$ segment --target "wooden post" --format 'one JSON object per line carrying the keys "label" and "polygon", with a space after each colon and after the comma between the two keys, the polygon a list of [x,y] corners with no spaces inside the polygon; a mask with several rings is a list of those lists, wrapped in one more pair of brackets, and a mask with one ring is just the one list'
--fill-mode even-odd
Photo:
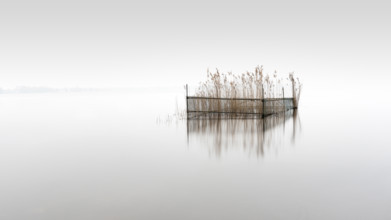
{"label": "wooden post", "polygon": [[294,78],[291,79],[292,85],[292,93],[293,103],[293,107],[296,108],[296,98],[295,87],[295,83]]}
{"label": "wooden post", "polygon": [[284,112],[286,110],[284,96],[284,87],[282,87],[283,100],[283,104]]}
{"label": "wooden post", "polygon": [[265,112],[265,99],[264,88],[262,88],[262,118],[264,118]]}
{"label": "wooden post", "polygon": [[188,116],[188,86],[186,83],[186,110]]}

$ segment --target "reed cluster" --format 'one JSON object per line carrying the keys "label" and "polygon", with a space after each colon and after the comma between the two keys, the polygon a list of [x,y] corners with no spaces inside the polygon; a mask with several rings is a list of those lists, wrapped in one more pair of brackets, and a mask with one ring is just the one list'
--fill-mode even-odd
{"label": "reed cluster", "polygon": [[248,72],[236,75],[231,72],[226,73],[222,73],[217,69],[215,73],[210,72],[208,68],[207,73],[207,79],[205,82],[201,82],[196,90],[196,96],[203,97],[228,98],[251,98],[255,99],[268,98],[277,98],[283,96],[283,87],[287,88],[291,83],[293,96],[299,98],[300,96],[301,85],[299,79],[292,73],[289,74],[289,78],[284,78],[278,75],[276,71],[271,75],[264,74],[263,67],[258,65],[253,72]]}
{"label": "reed cluster", "polygon": [[[218,70],[213,73],[208,70],[207,73],[207,81],[200,83],[195,93],[195,97],[203,97],[208,99],[191,100],[191,104],[195,110],[200,111],[248,113],[262,113],[265,106],[262,100],[272,100],[278,98],[290,97],[293,98],[293,107],[298,107],[302,85],[297,77],[296,78],[292,72],[287,78],[279,77],[276,71],[272,75],[266,74],[265,75],[262,66],[257,66],[253,72],[246,72],[239,75],[236,75],[231,72],[226,73],[222,73]],[[281,99],[272,102],[268,107],[269,108],[281,107],[281,102],[283,106],[285,101]],[[287,88],[292,87],[291,94]],[[239,100],[241,99],[254,99],[252,100]]]}
{"label": "reed cluster", "polygon": [[294,105],[297,109],[299,102],[302,88],[302,84],[300,82],[298,77],[295,78],[293,73],[290,73],[289,76],[289,80],[291,81],[292,89],[292,96],[294,101]]}

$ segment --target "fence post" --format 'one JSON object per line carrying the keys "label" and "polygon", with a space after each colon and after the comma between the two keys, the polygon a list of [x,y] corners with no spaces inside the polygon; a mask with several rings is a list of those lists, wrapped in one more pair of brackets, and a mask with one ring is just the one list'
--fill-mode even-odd
{"label": "fence post", "polygon": [[284,112],[286,110],[285,101],[284,97],[285,99],[284,92],[284,87],[282,87],[283,100],[283,104]]}
{"label": "fence post", "polygon": [[292,91],[293,105],[294,109],[296,106],[296,99],[295,86],[295,82],[293,76],[291,80],[292,84]]}
{"label": "fence post", "polygon": [[262,118],[264,118],[265,112],[265,99],[264,88],[262,88]]}
{"label": "fence post", "polygon": [[188,116],[188,86],[186,83],[186,108],[187,118]]}

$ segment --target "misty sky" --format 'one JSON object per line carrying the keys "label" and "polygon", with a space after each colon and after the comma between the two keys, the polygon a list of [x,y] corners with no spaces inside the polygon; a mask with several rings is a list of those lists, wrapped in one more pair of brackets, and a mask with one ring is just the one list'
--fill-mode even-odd
{"label": "misty sky", "polygon": [[276,70],[281,73],[295,71],[304,83],[308,93],[313,89],[330,88],[330,82],[342,90],[346,88],[356,89],[371,86],[378,88],[386,87],[390,78],[389,74],[390,41],[391,37],[389,5],[385,2],[335,1],[331,2],[297,1],[235,1],[90,1],[86,0],[56,1],[44,1],[15,0],[0,2],[0,87],[6,88],[18,86],[50,86],[65,87],[70,86],[93,87],[164,86],[195,84],[205,78],[207,68],[238,73],[253,69],[256,65],[263,65],[267,73]]}

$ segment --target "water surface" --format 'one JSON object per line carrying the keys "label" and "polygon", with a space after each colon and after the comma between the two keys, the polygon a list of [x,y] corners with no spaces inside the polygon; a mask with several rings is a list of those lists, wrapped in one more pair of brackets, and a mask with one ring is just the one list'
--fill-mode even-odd
{"label": "water surface", "polygon": [[1,219],[164,219],[390,219],[391,193],[391,175],[387,174],[391,167],[391,144],[384,126],[388,123],[385,109],[374,115],[368,108],[353,109],[339,104],[338,109],[326,106],[322,108],[304,100],[298,112],[288,113],[283,117],[271,118],[267,121],[257,120],[217,120],[193,121],[167,119],[167,114],[175,113],[176,101],[183,107],[184,95],[182,91],[166,92],[134,92],[96,92],[29,94],[0,94],[0,215]]}

